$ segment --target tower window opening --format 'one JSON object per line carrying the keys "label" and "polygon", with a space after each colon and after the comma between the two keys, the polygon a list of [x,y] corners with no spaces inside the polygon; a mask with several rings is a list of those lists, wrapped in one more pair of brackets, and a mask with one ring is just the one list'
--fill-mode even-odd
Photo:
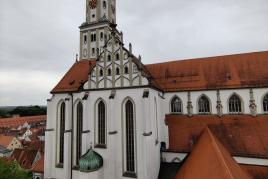
{"label": "tower window opening", "polygon": [[88,36],[84,35],[84,44],[87,44],[87,37]]}
{"label": "tower window opening", "polygon": [[95,55],[95,48],[92,48],[92,55]]}
{"label": "tower window opening", "polygon": [[171,102],[171,113],[181,114],[182,112],[182,103],[181,99],[176,96],[176,97],[173,98]]}
{"label": "tower window opening", "polygon": [[93,39],[95,43],[96,40],[96,34],[94,34],[94,38]]}
{"label": "tower window opening", "polygon": [[105,10],[107,6],[106,1],[103,1],[103,7]]}
{"label": "tower window opening", "polygon": [[100,35],[100,39],[102,42],[103,38],[103,32],[101,32]]}
{"label": "tower window opening", "polygon": [[95,35],[91,34],[91,42],[95,41],[94,40],[94,36]]}

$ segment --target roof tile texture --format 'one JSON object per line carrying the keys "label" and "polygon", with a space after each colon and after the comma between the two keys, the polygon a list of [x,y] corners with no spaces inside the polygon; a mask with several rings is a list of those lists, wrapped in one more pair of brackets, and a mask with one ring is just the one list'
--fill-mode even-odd
{"label": "roof tile texture", "polygon": [[162,63],[156,64],[146,65],[146,67],[153,77],[155,82],[160,86],[163,91],[171,92],[172,91],[199,90],[203,90],[219,88],[225,89],[247,87],[259,87],[268,86],[268,51],[264,52],[259,52],[243,54],[232,55],[212,57],[196,59],[186,60],[181,60]]}
{"label": "roof tile texture", "polygon": [[190,155],[186,160],[186,161],[178,172],[174,179],[253,179],[246,171],[241,169],[240,167],[224,147],[212,133],[207,127],[202,134]]}
{"label": "roof tile texture", "polygon": [[6,118],[0,119],[0,127],[17,127],[24,124],[26,121],[28,124],[34,122],[38,122],[45,121],[46,119],[46,115],[41,115],[43,116],[36,116],[22,117],[10,118]]}
{"label": "roof tile texture", "polygon": [[212,132],[220,141],[227,149],[233,156],[253,157],[262,158],[268,158],[268,115],[262,115],[255,117],[255,118],[249,115],[227,115],[220,118],[215,115],[199,115],[191,117],[184,115],[167,115],[166,118],[168,124],[169,130],[169,150],[180,152],[191,152],[193,147],[201,133],[204,129],[208,126]]}

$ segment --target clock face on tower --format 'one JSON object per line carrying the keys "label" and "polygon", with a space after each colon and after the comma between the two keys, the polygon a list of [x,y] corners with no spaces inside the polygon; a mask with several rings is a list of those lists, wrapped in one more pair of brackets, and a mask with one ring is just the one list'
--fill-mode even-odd
{"label": "clock face on tower", "polygon": [[97,0],[90,0],[89,3],[89,5],[91,9],[95,9],[97,6]]}

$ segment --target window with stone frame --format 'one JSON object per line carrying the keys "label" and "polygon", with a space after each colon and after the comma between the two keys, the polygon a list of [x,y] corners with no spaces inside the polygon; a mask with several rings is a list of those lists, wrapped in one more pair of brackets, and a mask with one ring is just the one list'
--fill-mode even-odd
{"label": "window with stone frame", "polygon": [[180,114],[182,113],[182,102],[180,98],[176,96],[171,100],[171,113]]}
{"label": "window with stone frame", "polygon": [[243,113],[242,102],[240,98],[235,94],[233,95],[229,98],[229,105],[228,103],[229,109],[229,113],[232,114],[241,114]]}
{"label": "window with stone frame", "polygon": [[100,101],[99,102],[97,106],[97,147],[106,147],[106,113],[105,104],[102,100]]}
{"label": "window with stone frame", "polygon": [[266,113],[268,113],[268,93],[264,96],[263,103],[263,111]]}
{"label": "window with stone frame", "polygon": [[198,103],[198,113],[201,114],[209,114],[211,113],[210,102],[208,98],[209,97],[207,97],[204,95],[203,95],[199,98]]}
{"label": "window with stone frame", "polygon": [[63,164],[64,162],[64,140],[65,124],[65,113],[66,115],[65,108],[65,104],[63,101],[60,106],[60,122],[59,127],[60,125],[59,138],[59,158],[58,162],[59,164]]}
{"label": "window with stone frame", "polygon": [[76,165],[79,165],[79,161],[82,155],[82,140],[83,124],[83,106],[81,102],[80,101],[77,105],[77,118],[76,135]]}

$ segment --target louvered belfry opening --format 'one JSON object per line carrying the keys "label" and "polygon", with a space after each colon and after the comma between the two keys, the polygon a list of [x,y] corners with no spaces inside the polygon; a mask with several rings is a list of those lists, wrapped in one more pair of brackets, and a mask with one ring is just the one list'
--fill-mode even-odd
{"label": "louvered belfry opening", "polygon": [[76,147],[76,165],[79,165],[79,160],[82,154],[81,148],[82,144],[82,139],[83,123],[83,106],[81,102],[79,102],[77,106],[77,122],[76,139],[77,142]]}
{"label": "louvered belfry opening", "polygon": [[106,141],[105,136],[106,126],[105,122],[106,124],[105,115],[105,105],[103,101],[100,101],[98,105],[98,144],[103,145],[105,145]]}
{"label": "louvered belfry opening", "polygon": [[65,123],[65,103],[63,102],[60,107],[60,140],[59,145],[60,143],[59,150],[59,163],[62,164],[64,163],[64,139]]}
{"label": "louvered belfry opening", "polygon": [[134,111],[132,102],[128,100],[126,103],[126,141],[126,168],[127,172],[129,172],[134,173],[135,171],[135,133],[134,116]]}

